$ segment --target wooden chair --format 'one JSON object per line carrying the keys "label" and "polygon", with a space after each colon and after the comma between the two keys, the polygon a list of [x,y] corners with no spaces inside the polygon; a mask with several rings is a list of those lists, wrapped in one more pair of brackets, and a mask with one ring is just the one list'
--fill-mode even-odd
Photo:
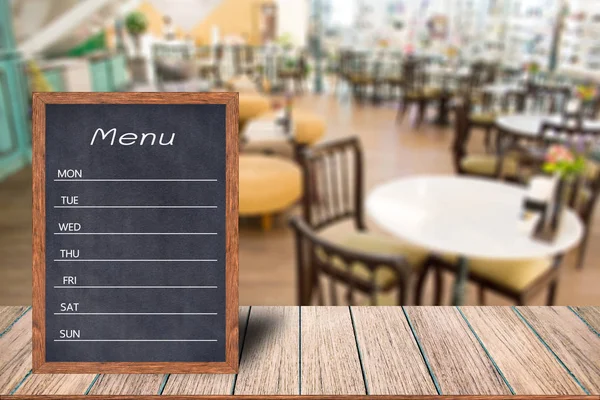
{"label": "wooden chair", "polygon": [[[484,292],[489,289],[513,299],[520,305],[525,304],[529,298],[544,289],[548,288],[547,305],[553,305],[559,277],[559,269],[563,256],[559,256],[552,258],[524,260],[516,262],[496,261],[479,259],[469,260],[469,280],[479,285],[479,303],[485,304]],[[600,165],[590,161],[584,175],[569,184],[567,205],[577,213],[584,224],[584,236],[580,245],[577,262],[578,268],[582,266],[589,233],[589,227],[596,202],[600,193]],[[576,136],[587,136],[600,135],[600,130],[585,130],[580,127],[560,124],[544,123],[538,136],[537,142],[548,145],[557,141],[570,141]],[[441,280],[440,273],[444,270],[455,273],[457,269],[456,258],[442,255],[433,255],[426,261],[419,277],[415,302],[421,302],[423,279],[432,268],[437,280]],[[520,163],[526,162],[528,168],[538,168],[537,174],[542,173],[543,151],[536,160],[536,154],[529,148],[522,150],[521,155],[511,159],[517,171],[513,180],[523,183],[527,182],[518,171],[522,168]],[[495,178],[500,178],[498,170],[502,168],[501,160],[498,165]],[[444,296],[441,292],[436,295],[437,300]]]}
{"label": "wooden chair", "polygon": [[[588,160],[586,168],[583,174],[574,181],[568,197],[568,206],[577,212],[584,226],[584,236],[579,246],[576,264],[578,268],[582,268],[584,263],[592,219],[596,203],[600,194],[600,164],[596,161]],[[572,124],[560,124],[549,122],[545,122],[540,129],[540,140],[549,145],[557,142],[571,144],[578,141],[585,140],[597,140],[600,136],[600,129],[592,129],[586,128],[576,123]]]}
{"label": "wooden chair", "polygon": [[[301,54],[291,62],[281,57],[278,58],[278,65],[277,69],[278,78],[285,83],[283,84],[287,87],[290,82],[293,86],[295,92],[301,94],[303,91],[303,86],[306,63],[305,55]],[[286,63],[291,63],[287,65]]]}
{"label": "wooden chair", "polygon": [[468,113],[467,130],[476,129],[482,129],[485,133],[485,142],[486,151],[492,152],[493,135],[495,126],[495,120],[499,114],[505,114],[513,112],[523,112],[525,108],[526,98],[526,94],[518,91],[510,91],[498,98],[494,98],[488,94],[476,95],[473,91],[464,98],[468,107],[467,108]]}
{"label": "wooden chair", "polygon": [[403,70],[402,66],[403,64],[402,59],[398,54],[392,57],[391,68],[388,70],[384,81],[388,89],[389,97],[393,97],[395,92],[401,92],[403,83],[402,74]]}
{"label": "wooden chair", "polygon": [[337,93],[338,86],[340,82],[344,83],[349,84],[351,74],[352,52],[347,50],[341,50],[339,54],[339,58],[336,77],[335,82],[335,87],[334,91]]}
{"label": "wooden chair", "polygon": [[469,107],[468,102],[464,100],[456,103],[454,109],[455,113],[454,124],[454,138],[452,146],[453,163],[456,172],[461,175],[469,175],[490,178],[504,177],[510,180],[516,176],[518,171],[518,166],[516,160],[507,156],[499,156],[495,153],[488,152],[469,154],[468,147],[471,132],[472,124],[468,117]]}
{"label": "wooden chair", "polygon": [[481,62],[476,62],[471,65],[470,84],[472,90],[479,89],[484,85],[493,83],[496,79],[498,70],[497,69],[497,65],[485,62],[479,61]]}
{"label": "wooden chair", "polygon": [[254,77],[256,72],[256,67],[255,63],[256,59],[255,52],[255,47],[248,45],[243,46],[242,70],[243,73],[249,76]]}
{"label": "wooden chair", "polygon": [[[530,298],[538,294],[544,289],[548,289],[546,304],[550,306],[554,304],[558,282],[560,275],[560,267],[563,256],[562,255],[552,258],[547,258],[513,261],[503,261],[479,259],[469,259],[468,280],[478,286],[478,301],[479,305],[485,305],[485,291],[490,290],[507,297],[514,301],[519,305],[525,305]],[[457,259],[451,256],[439,255],[432,255],[426,261],[419,274],[414,300],[415,304],[421,304],[425,279],[429,273],[433,272],[440,283],[437,287],[440,291],[443,287],[441,274],[444,270],[456,275],[458,270]],[[434,305],[440,305],[444,296],[444,292],[438,291],[435,296],[437,300]]]}
{"label": "wooden chair", "polygon": [[[352,221],[354,228],[337,237],[330,237],[333,243],[344,248],[361,253],[382,256],[403,256],[414,271],[418,270],[427,256],[427,252],[386,236],[379,235],[367,231],[363,209],[363,193],[364,187],[362,150],[358,138],[350,137],[316,145],[305,150],[300,157],[304,179],[303,214],[305,223],[315,232],[328,238],[327,229],[345,221]],[[392,283],[386,281],[395,277],[383,274],[379,279],[387,280],[378,284],[386,287]],[[362,270],[363,274],[370,271]]]}
{"label": "wooden chair", "polygon": [[354,98],[363,101],[366,97],[368,88],[374,84],[374,79],[368,68],[367,54],[363,53],[353,53],[351,64],[351,72],[349,76],[349,81]]}
{"label": "wooden chair", "polygon": [[242,52],[243,50],[241,45],[233,45],[231,49],[233,57],[233,67],[234,75],[237,76],[241,75],[243,71],[242,68],[242,59],[243,55]]}
{"label": "wooden chair", "polygon": [[[311,305],[316,298],[318,305],[325,305],[329,297],[329,304],[334,306],[341,304],[347,305],[364,304],[363,298],[367,296],[369,305],[379,305],[382,295],[392,296],[394,305],[406,305],[407,291],[411,269],[406,260],[401,256],[379,255],[359,251],[345,247],[323,238],[300,217],[295,217],[290,221],[295,233],[297,274],[298,282],[297,299],[298,305]],[[338,296],[338,290],[343,291],[341,297]]]}
{"label": "wooden chair", "polygon": [[571,89],[565,86],[548,83],[530,83],[525,99],[525,110],[537,113],[550,114],[554,114],[563,112],[567,103],[571,96]]}
{"label": "wooden chair", "polygon": [[427,77],[426,79],[425,64],[421,61],[417,60],[413,58],[409,58],[403,62],[402,83],[402,96],[397,116],[397,121],[402,120],[409,106],[413,104],[418,106],[418,114],[416,124],[416,128],[421,124],[425,116],[426,111],[430,103],[440,101],[443,94],[439,88],[431,87],[426,85]]}
{"label": "wooden chair", "polygon": [[206,46],[204,50],[208,52],[210,58],[212,58],[212,63],[204,65],[200,67],[199,75],[206,79],[211,79],[213,84],[216,86],[218,86],[222,84],[220,69],[223,56],[223,49],[222,45],[218,45],[213,48]]}
{"label": "wooden chair", "polygon": [[[469,260],[468,280],[478,285],[478,299],[480,304],[485,304],[485,290],[492,290],[512,299],[522,306],[528,299],[544,288],[548,288],[547,304],[551,306],[554,302],[562,256],[553,258],[525,260],[513,262],[479,259]],[[476,156],[466,155],[466,144],[468,140],[469,131],[465,128],[468,124],[467,117],[467,106],[463,103],[459,103],[456,107],[455,130],[455,138],[453,148],[455,168],[459,174],[473,175],[495,179],[505,179],[513,181],[521,181],[519,162],[525,159],[522,152],[512,148],[510,153],[498,155],[494,154],[487,154]],[[435,305],[441,305],[441,300],[444,296],[442,278],[442,271],[448,271],[456,275],[458,268],[458,261],[456,257],[444,255],[432,255],[426,261],[419,274],[414,300],[415,304],[421,304],[425,279],[429,273],[433,272],[439,289],[435,296]]]}

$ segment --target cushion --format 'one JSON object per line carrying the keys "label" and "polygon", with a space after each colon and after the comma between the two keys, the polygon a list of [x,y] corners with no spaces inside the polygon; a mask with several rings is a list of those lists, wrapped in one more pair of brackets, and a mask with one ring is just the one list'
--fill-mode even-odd
{"label": "cushion", "polygon": [[[344,236],[338,237],[326,237],[331,241],[343,247],[357,251],[379,255],[403,255],[414,270],[418,269],[422,264],[428,255],[427,251],[411,245],[399,241],[393,238],[372,233],[355,231]],[[397,301],[397,291],[393,290],[396,282],[396,273],[390,268],[378,268],[375,273],[375,282],[378,288],[387,292],[377,293],[377,304],[382,305],[396,305]],[[363,265],[359,263],[355,263],[351,268],[352,273],[365,280],[370,280],[371,276],[370,271]],[[344,270],[348,268],[342,260],[332,255],[331,265]],[[326,257],[322,250],[323,249],[315,248],[316,256],[322,260]],[[340,291],[337,296],[345,294]],[[365,304],[368,304],[368,298],[366,300]]]}
{"label": "cushion", "polygon": [[261,215],[269,214],[285,210],[299,200],[302,194],[302,174],[298,165],[291,161],[279,157],[250,154],[240,154],[239,159],[239,214],[244,216]]}
{"label": "cushion", "polygon": [[598,174],[600,174],[600,164],[597,162],[592,160],[588,160],[587,163],[585,172],[586,176],[586,179],[593,181],[597,179],[598,178]]}
{"label": "cushion", "polygon": [[369,232],[353,232],[343,237],[338,239],[333,238],[332,240],[340,245],[367,253],[382,255],[400,255],[404,256],[413,268],[418,269],[427,256],[427,251],[412,245],[402,242],[397,239]]}
{"label": "cushion", "polygon": [[[324,135],[326,127],[324,119],[316,115],[309,112],[294,109],[292,112],[292,121],[294,125],[295,139],[296,143],[301,144],[310,145],[316,143]],[[269,112],[260,115],[259,119],[272,120],[276,118],[275,112]]]}
{"label": "cushion", "polygon": [[[479,259],[469,259],[468,266],[470,273],[487,280],[514,291],[519,292],[525,289],[537,279],[551,269],[553,260],[550,258],[542,258],[538,259],[513,261],[503,261]],[[452,256],[446,256],[445,259],[451,262],[455,262],[456,258]]]}
{"label": "cushion", "polygon": [[[465,156],[461,161],[461,167],[465,172],[478,175],[494,176],[496,173],[497,156],[489,154],[474,154]],[[506,157],[503,163],[503,176],[514,177],[518,175],[518,163],[516,159],[510,157]]]}
{"label": "cushion", "polygon": [[239,93],[239,116],[240,134],[242,131],[242,127],[248,120],[256,117],[270,110],[271,106],[269,98],[257,93]]}
{"label": "cushion", "polygon": [[366,84],[371,83],[374,79],[370,76],[366,74],[351,74],[350,77],[350,81],[355,84]]}
{"label": "cushion", "polygon": [[425,87],[422,92],[416,92],[418,91],[410,92],[405,93],[405,97],[410,98],[432,98],[439,97],[442,93],[440,88],[432,87]]}
{"label": "cushion", "polygon": [[496,114],[492,112],[481,112],[479,113],[472,113],[469,118],[472,123],[481,124],[486,124],[486,125],[494,123],[496,118]]}

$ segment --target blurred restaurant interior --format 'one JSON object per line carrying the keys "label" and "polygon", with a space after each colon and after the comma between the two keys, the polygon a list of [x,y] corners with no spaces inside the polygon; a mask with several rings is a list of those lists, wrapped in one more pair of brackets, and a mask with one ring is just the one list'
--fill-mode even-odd
{"label": "blurred restaurant interior", "polygon": [[190,92],[239,91],[239,214],[240,305],[377,304],[591,305],[600,303],[600,214],[594,212],[600,191],[600,0],[0,0],[0,305],[31,305],[31,219],[31,92]]}

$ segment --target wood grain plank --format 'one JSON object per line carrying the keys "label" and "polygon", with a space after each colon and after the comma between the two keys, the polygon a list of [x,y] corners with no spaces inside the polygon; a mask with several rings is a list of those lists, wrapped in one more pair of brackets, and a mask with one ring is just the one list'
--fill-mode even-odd
{"label": "wood grain plank", "polygon": [[349,307],[301,307],[301,395],[365,395],[366,391],[364,382],[351,319]]}
{"label": "wood grain plank", "polygon": [[25,306],[5,306],[0,308],[0,337],[4,335],[14,322],[20,317],[27,311],[29,311],[29,307]]}
{"label": "wood grain plank", "polygon": [[583,390],[560,364],[544,345],[511,308],[507,307],[460,307],[473,329],[510,384],[516,394],[539,395],[567,395],[586,394]]}
{"label": "wood grain plank", "polygon": [[19,388],[15,393],[18,395],[72,395],[85,394],[97,375],[93,374],[32,374]]}
{"label": "wood grain plank", "polygon": [[[364,395],[335,396],[331,395],[327,396],[294,396],[290,395],[286,396],[233,396],[229,395],[225,396],[170,396],[168,397],[157,395],[138,397],[140,396],[98,396],[94,397],[78,395],[79,396],[44,396],[44,398],[28,396],[11,396],[10,400],[166,400],[274,400],[298,400],[304,398],[311,400],[365,400],[370,398]],[[373,397],[374,400],[598,400],[597,396],[574,395],[562,396],[472,396],[448,396],[442,397],[438,395],[415,396],[407,395],[405,396],[381,396]]]}
{"label": "wood grain plank", "polygon": [[452,307],[404,307],[430,364],[432,370],[437,379],[442,394],[447,395],[511,395],[510,390],[456,308]]}
{"label": "wood grain plank", "polygon": [[[233,387],[233,383],[235,378],[235,374],[171,374],[162,393],[164,395],[230,395]],[[243,341],[245,334],[247,317],[251,307],[240,307],[239,318],[240,344],[240,348],[243,348]]]}
{"label": "wood grain plank", "polygon": [[164,378],[163,374],[108,374],[100,376],[93,386],[89,393],[91,395],[153,395],[158,393]]}
{"label": "wood grain plank", "polygon": [[600,334],[600,307],[594,306],[588,306],[584,307],[571,307],[592,329],[594,329],[596,334]]}
{"label": "wood grain plank", "polygon": [[235,395],[299,395],[299,307],[253,307],[250,314],[240,367],[234,391]]}
{"label": "wood grain plank", "polygon": [[401,307],[352,307],[356,336],[361,354],[369,395],[416,395],[437,394],[436,390],[418,346],[414,338],[404,313]]}
{"label": "wood grain plank", "polygon": [[31,325],[32,323],[32,313],[28,312],[16,323],[12,327],[7,333],[0,338],[0,395],[5,395],[10,393],[28,373],[31,369],[31,357],[32,335]]}
{"label": "wood grain plank", "polygon": [[600,394],[600,338],[587,327],[572,311],[565,307],[517,307],[519,312],[585,388],[592,394]]}

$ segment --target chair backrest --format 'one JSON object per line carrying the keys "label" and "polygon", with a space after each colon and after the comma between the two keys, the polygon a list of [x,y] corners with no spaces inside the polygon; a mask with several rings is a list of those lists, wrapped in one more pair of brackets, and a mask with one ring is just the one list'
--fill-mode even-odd
{"label": "chair backrest", "polygon": [[254,50],[256,49],[250,45],[246,45],[244,48],[245,52],[244,53],[244,59],[245,63],[250,64],[252,64],[254,61],[255,55]]}
{"label": "chair backrest", "polygon": [[420,94],[424,92],[426,78],[424,62],[413,57],[408,57],[403,62],[402,69],[403,85],[403,91],[406,93],[410,92]]}
{"label": "chair backrest", "polygon": [[596,204],[600,195],[600,162],[588,160],[588,165],[584,174],[578,180],[578,186],[576,186],[577,191],[569,200],[569,206],[576,211],[583,222],[587,230],[591,222],[591,218]]}
{"label": "chair backrest", "polygon": [[471,90],[479,88],[484,85],[493,83],[495,81],[497,73],[497,69],[496,65],[481,61],[472,64],[470,74],[470,88]]}
{"label": "chair backrest", "polygon": [[530,83],[528,89],[526,97],[526,107],[537,113],[552,114],[562,112],[566,106],[571,96],[571,90],[568,86],[557,85],[550,83]]}
{"label": "chair backrest", "polygon": [[[561,143],[573,148],[578,148],[583,151],[588,147],[590,143],[597,143],[600,136],[600,128],[590,128],[586,127],[579,121],[568,121],[565,123],[559,123],[547,121],[542,124],[539,135],[540,139],[546,146],[556,143]],[[574,188],[570,190],[570,195],[568,201],[569,206],[576,210],[587,225],[600,191],[600,164],[596,161],[588,160],[585,172],[575,179],[571,184]]]}
{"label": "chair backrest", "polygon": [[300,158],[304,175],[303,213],[305,221],[314,229],[320,229],[345,219],[353,219],[358,230],[365,230],[363,210],[363,157],[360,142],[356,136],[334,140],[311,147],[303,152]]}
{"label": "chair backrest", "polygon": [[[526,99],[527,94],[519,90],[509,90],[500,95],[493,96],[489,93],[485,93],[483,94],[481,103],[476,106],[479,108],[478,112],[483,113],[498,113],[502,114],[521,113],[525,111]],[[466,100],[468,107],[468,112],[475,111],[475,105],[471,103],[471,97],[467,94]]]}
{"label": "chair backrest", "polygon": [[[378,299],[382,292],[392,292],[396,299],[396,305],[405,305],[411,268],[402,256],[386,256],[359,252],[339,246],[321,237],[300,217],[295,217],[290,221],[295,233],[297,274],[297,300],[299,305],[311,305],[316,299],[317,305],[354,305],[359,303],[364,304],[362,300],[368,299],[368,305],[378,305]],[[384,271],[391,279],[385,281],[389,286],[378,279]]]}
{"label": "chair backrest", "polygon": [[470,105],[466,99],[459,99],[454,106],[454,111],[455,115],[454,120],[454,136],[452,146],[453,163],[456,172],[460,173],[462,172],[461,165],[461,160],[466,154],[466,145],[468,141],[468,117]]}
{"label": "chair backrest", "polygon": [[233,59],[234,74],[239,76],[242,72],[242,59],[243,55],[242,53],[243,49],[241,45],[234,45],[233,47],[232,45]]}
{"label": "chair backrest", "polygon": [[561,143],[569,145],[583,145],[600,138],[600,128],[592,128],[586,127],[580,115],[572,117],[565,117],[561,122],[548,121],[544,121],[540,127],[538,135],[538,140],[546,144]]}
{"label": "chair backrest", "polygon": [[367,74],[368,59],[368,55],[363,52],[353,52],[351,60],[351,69],[352,69],[351,73],[354,74],[363,76]]}
{"label": "chair backrest", "polygon": [[339,61],[339,72],[341,76],[346,78],[351,74],[352,52],[347,50],[342,50],[341,52],[340,50]]}
{"label": "chair backrest", "polygon": [[224,46],[219,44],[214,47],[214,58],[217,63],[220,63],[222,60],[224,53]]}

